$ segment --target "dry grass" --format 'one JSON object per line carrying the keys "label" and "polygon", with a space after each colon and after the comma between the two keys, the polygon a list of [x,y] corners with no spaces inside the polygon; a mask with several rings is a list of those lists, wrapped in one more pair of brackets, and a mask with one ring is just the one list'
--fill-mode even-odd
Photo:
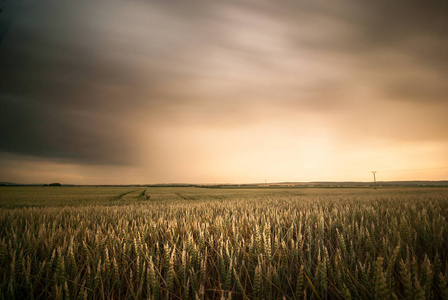
{"label": "dry grass", "polygon": [[[78,188],[82,195],[76,193],[76,188],[61,188],[58,193],[67,198],[66,202],[51,195],[43,207],[15,207],[14,199],[20,198],[20,188],[0,190],[0,285],[1,299],[78,299],[138,299],[143,298],[164,299],[209,299],[226,298],[275,299],[284,297],[288,299],[345,299],[384,299],[389,298],[430,299],[446,297],[448,269],[448,189],[390,189],[386,190],[342,189],[329,190],[290,189],[219,190],[186,188],[170,189],[143,188],[102,189],[90,194],[86,189]],[[27,206],[40,206],[39,197],[45,198],[49,188],[35,188],[34,203],[24,196],[20,203],[28,202]],[[24,187],[25,195],[33,189]]]}

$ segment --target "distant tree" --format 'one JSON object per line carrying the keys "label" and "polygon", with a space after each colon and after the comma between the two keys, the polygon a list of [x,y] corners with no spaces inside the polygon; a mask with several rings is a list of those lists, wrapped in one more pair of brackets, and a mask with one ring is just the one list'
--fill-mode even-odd
{"label": "distant tree", "polygon": [[48,185],[50,186],[63,186],[59,183],[52,183],[50,184]]}

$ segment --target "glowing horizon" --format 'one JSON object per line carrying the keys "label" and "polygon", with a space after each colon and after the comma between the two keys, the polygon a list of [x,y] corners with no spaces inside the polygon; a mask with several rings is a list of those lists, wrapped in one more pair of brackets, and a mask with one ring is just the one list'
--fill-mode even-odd
{"label": "glowing horizon", "polygon": [[198,183],[302,182],[317,181],[372,181],[371,170],[378,170],[378,181],[413,180],[448,180],[448,85],[448,57],[446,3],[413,1],[404,3],[341,1],[329,3],[322,1],[285,2],[253,1],[207,2],[103,1],[84,3],[70,1],[24,2],[0,4],[0,112],[1,135],[0,154],[0,181],[27,183],[113,184]]}

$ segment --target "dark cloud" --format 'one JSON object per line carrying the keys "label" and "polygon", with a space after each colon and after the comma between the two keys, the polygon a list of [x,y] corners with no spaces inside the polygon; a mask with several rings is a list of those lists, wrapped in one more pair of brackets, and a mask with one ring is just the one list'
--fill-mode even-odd
{"label": "dark cloud", "polygon": [[131,67],[122,65],[107,56],[109,50],[102,48],[97,28],[87,24],[89,12],[79,9],[73,13],[88,14],[78,19],[70,11],[74,6],[55,5],[43,2],[41,7],[36,4],[31,6],[39,12],[22,11],[23,16],[18,17],[1,47],[0,71],[2,79],[0,83],[0,93],[1,151],[26,155],[48,157],[83,163],[112,164],[128,164],[132,162],[133,148],[125,117],[136,101],[130,98],[129,90],[133,82]]}
{"label": "dark cloud", "polygon": [[[448,137],[443,129],[447,125],[442,113],[447,111],[448,53],[448,6],[446,1],[291,1],[230,1],[222,2],[173,0],[169,1],[97,1],[93,2],[53,1],[2,3],[0,18],[0,152],[4,152],[77,164],[92,164],[134,166],[145,160],[148,168],[157,169],[161,160],[178,162],[177,156],[199,157],[198,151],[206,151],[216,136],[232,140],[231,132],[238,135],[238,141],[245,140],[237,131],[244,132],[248,140],[257,135],[257,128],[280,128],[293,141],[318,130],[350,143],[373,137],[399,143],[403,141],[444,142]],[[186,141],[190,138],[205,143],[204,150],[197,146],[184,146],[168,152],[165,147],[178,147],[176,140]],[[241,148],[249,152],[265,143],[260,136],[257,142]],[[229,147],[224,157],[236,155]],[[371,115],[383,121],[377,126]],[[166,169],[175,169],[179,163],[173,163]]]}
{"label": "dark cloud", "polygon": [[[11,153],[60,159],[85,163],[105,164],[110,163],[119,164],[130,163],[129,153],[133,151],[126,142],[126,137],[116,120],[108,119],[103,116],[96,116],[97,112],[90,112],[81,108],[77,110],[69,110],[49,104],[45,106],[39,103],[26,102],[16,98],[10,99],[2,98],[1,113],[2,142],[1,143],[2,151]],[[116,142],[117,137],[121,139],[120,143]]]}

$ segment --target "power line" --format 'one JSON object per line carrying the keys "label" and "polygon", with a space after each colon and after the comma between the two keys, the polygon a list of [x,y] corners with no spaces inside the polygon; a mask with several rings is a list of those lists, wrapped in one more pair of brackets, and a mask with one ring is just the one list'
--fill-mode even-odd
{"label": "power line", "polygon": [[376,189],[377,188],[376,185],[376,175],[377,171],[370,171],[373,173],[374,179],[374,188]]}

